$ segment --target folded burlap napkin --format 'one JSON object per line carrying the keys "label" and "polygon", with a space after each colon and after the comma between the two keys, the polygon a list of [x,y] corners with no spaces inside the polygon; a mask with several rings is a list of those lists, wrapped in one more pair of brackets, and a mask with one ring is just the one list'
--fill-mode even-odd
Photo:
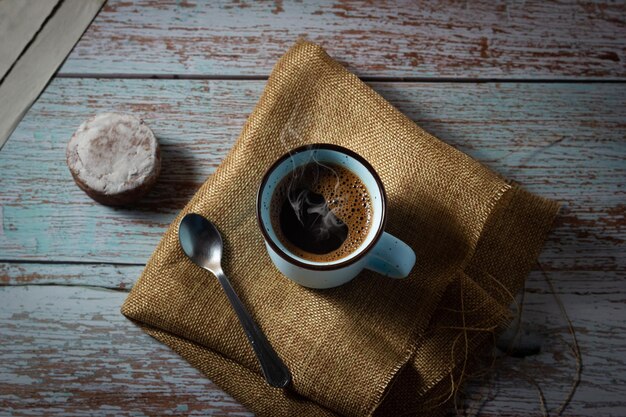
{"label": "folded burlap napkin", "polygon": [[[276,65],[261,98],[229,155],[172,223],[123,306],[122,313],[140,324],[146,332],[169,346],[258,415],[286,416],[438,414],[449,405],[450,395],[473,364],[475,353],[493,337],[493,331],[510,321],[509,306],[539,252],[557,210],[557,204],[529,194],[420,128],[314,44],[299,41]],[[352,149],[368,160],[381,177],[388,195],[388,221],[386,230],[412,246],[418,260],[408,279],[395,280],[366,271],[346,285],[330,290],[313,290],[301,287],[282,276],[270,262],[255,217],[255,198],[261,177],[275,160],[292,148],[315,142],[333,143]],[[188,260],[178,244],[177,227],[182,216],[190,211],[203,214],[217,225],[225,240],[224,268],[240,297],[292,372],[294,382],[287,390],[268,387],[247,340],[217,280]]]}

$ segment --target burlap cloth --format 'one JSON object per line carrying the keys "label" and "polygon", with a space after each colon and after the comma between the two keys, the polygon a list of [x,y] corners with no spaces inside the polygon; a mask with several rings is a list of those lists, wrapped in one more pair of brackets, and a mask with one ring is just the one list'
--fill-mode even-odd
{"label": "burlap cloth", "polygon": [[[171,224],[123,306],[122,313],[140,324],[145,331],[172,348],[257,415],[284,416],[436,415],[449,406],[450,394],[472,365],[475,352],[492,337],[495,327],[506,325],[510,319],[509,306],[539,252],[557,210],[557,204],[527,193],[420,128],[314,44],[299,41],[276,65],[259,102],[230,153]],[[255,217],[255,198],[260,179],[270,165],[289,149],[313,142],[333,143],[352,149],[367,159],[382,178],[388,197],[388,220],[386,230],[411,245],[418,258],[414,269],[406,280],[394,280],[366,271],[344,286],[328,290],[313,290],[301,287],[282,276],[270,262]],[[225,237],[224,268],[238,294],[293,374],[293,384],[287,390],[268,387],[247,340],[216,279],[186,259],[178,243],[177,226],[181,217],[188,212],[199,212],[213,221]]]}

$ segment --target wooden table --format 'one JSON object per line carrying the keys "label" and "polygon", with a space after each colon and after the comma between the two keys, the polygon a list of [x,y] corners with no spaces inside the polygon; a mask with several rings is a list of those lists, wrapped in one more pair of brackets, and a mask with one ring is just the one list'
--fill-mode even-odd
{"label": "wooden table", "polygon": [[[116,415],[195,414],[233,416],[250,415],[244,408],[164,346],[151,339],[119,314],[119,308],[167,225],[229,150],[258,98],[274,63],[300,35],[319,43],[408,116],[429,131],[534,192],[565,204],[540,260],[570,316],[578,336],[584,365],[580,387],[565,414],[572,416],[626,416],[626,160],[626,5],[606,0],[583,2],[394,2],[384,3],[275,1],[258,3],[241,0],[217,4],[185,1],[109,1],[0,153],[0,415]],[[75,186],[65,164],[65,145],[76,127],[91,114],[113,110],[141,115],[159,137],[163,152],[163,173],[154,191],[134,209],[113,209],[96,204]],[[507,358],[500,362],[490,382],[471,385],[470,411],[480,408],[480,415],[541,415],[536,386],[542,388],[548,408],[554,411],[568,391],[574,377],[574,361],[567,324],[540,270],[529,275],[523,320],[543,338],[541,354],[520,359]]]}

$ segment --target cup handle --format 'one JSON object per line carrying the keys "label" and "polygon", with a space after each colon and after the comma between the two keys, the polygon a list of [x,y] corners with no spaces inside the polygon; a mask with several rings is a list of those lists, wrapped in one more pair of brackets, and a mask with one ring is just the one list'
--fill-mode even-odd
{"label": "cup handle", "polygon": [[416,256],[413,250],[405,243],[388,233],[384,232],[379,241],[367,258],[366,268],[386,276],[393,278],[406,278],[415,264]]}

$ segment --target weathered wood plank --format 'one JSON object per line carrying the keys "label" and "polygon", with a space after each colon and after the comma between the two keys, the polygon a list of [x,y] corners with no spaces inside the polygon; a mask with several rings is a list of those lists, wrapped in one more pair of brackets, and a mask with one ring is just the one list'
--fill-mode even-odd
{"label": "weathered wood plank", "polygon": [[123,290],[131,288],[143,269],[142,265],[85,264],[79,263],[72,264],[28,263],[0,263],[0,285],[44,285],[49,284],[74,286],[78,285]]}
{"label": "weathered wood plank", "polygon": [[[576,362],[571,348],[572,338],[568,331],[567,323],[543,277],[539,274],[532,274],[528,282],[530,291],[526,293],[523,316],[523,327],[531,331],[541,342],[541,352],[537,355],[520,358],[505,357],[494,365],[491,382],[484,384],[479,381],[471,382],[466,392],[476,394],[487,389],[486,399],[474,403],[483,403],[479,416],[507,416],[542,415],[538,393],[530,378],[542,389],[550,415],[556,415],[555,410],[560,406],[570,390],[575,376]],[[626,350],[622,341],[624,328],[626,279],[622,276],[621,281],[617,282],[619,289],[613,288],[605,293],[599,285],[591,285],[589,291],[573,290],[579,284],[562,279],[559,297],[563,303],[573,324],[581,351],[583,366],[580,385],[563,416],[621,416],[626,414],[625,386],[626,382]],[[553,273],[549,273],[550,279],[557,280]]]}
{"label": "weathered wood plank", "polygon": [[606,0],[579,2],[493,2],[485,0],[468,2],[446,1],[427,1],[415,2],[406,0],[366,2],[344,1],[192,1],[155,0],[119,1],[110,0],[75,49],[62,69],[63,73],[121,74],[167,74],[221,76],[267,76],[278,58],[300,35],[325,46],[332,55],[349,62],[349,66],[361,76],[374,77],[535,78],[625,78],[626,74],[625,3]]}
{"label": "weathered wood plank", "polygon": [[2,331],[0,381],[0,414],[77,416],[102,415],[190,415],[250,416],[245,409],[165,346],[153,340],[119,313],[120,306],[127,294],[123,292],[72,287],[32,287],[0,287],[0,327]]}
{"label": "weathered wood plank", "polygon": [[[168,224],[208,174],[212,172],[230,148],[265,84],[261,81],[109,80],[56,79],[33,107],[0,154],[0,220],[0,259],[105,262],[144,264]],[[506,176],[520,182],[533,192],[564,202],[565,208],[542,256],[548,270],[576,270],[621,271],[626,270],[625,241],[626,226],[624,196],[626,145],[626,86],[601,84],[395,83],[372,83],[373,87],[420,125]],[[112,209],[95,204],[75,186],[65,165],[65,146],[74,129],[91,114],[107,110],[127,111],[142,116],[154,130],[163,146],[163,174],[154,191],[135,209]]]}
{"label": "weathered wood plank", "polygon": [[[0,285],[11,286],[46,285],[89,286],[128,291],[132,287],[144,268],[144,265],[81,264],[64,264],[5,262],[0,262]],[[556,287],[557,294],[568,294],[580,296],[590,294],[598,295],[607,294],[626,294],[626,271],[568,270],[551,270],[549,274]],[[533,294],[550,294],[544,287],[543,277],[540,270],[532,270],[527,281],[526,292]]]}
{"label": "weathered wood plank", "polygon": [[[0,410],[18,410],[25,415],[77,415],[143,413],[150,415],[195,413],[217,415],[247,415],[239,405],[165,347],[151,339],[120,315],[119,307],[126,296],[125,292],[77,287],[24,286],[20,287],[0,287],[0,326],[3,336],[0,351],[3,366],[0,370]],[[623,291],[613,294],[561,294],[576,327],[585,363],[585,369],[579,390],[566,414],[570,416],[586,416],[591,414],[622,415],[626,412],[626,401],[622,391],[626,380],[626,365],[623,360],[625,330],[623,319],[626,309]],[[539,414],[536,389],[519,375],[519,371],[530,373],[543,388],[550,407],[556,406],[567,392],[573,373],[573,361],[568,346],[570,340],[566,326],[550,293],[527,293],[524,320],[532,324],[543,338],[542,353],[522,359],[508,358],[498,365],[495,378],[490,385],[492,398],[483,405],[481,416],[509,416]],[[530,284],[541,289],[541,281]]]}

